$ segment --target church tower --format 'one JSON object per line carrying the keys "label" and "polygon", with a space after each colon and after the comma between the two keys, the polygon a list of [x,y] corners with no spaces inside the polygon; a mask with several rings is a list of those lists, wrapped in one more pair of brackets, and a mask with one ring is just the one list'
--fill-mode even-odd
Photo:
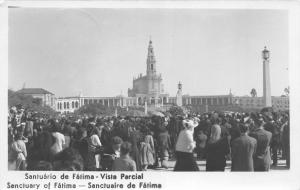
{"label": "church tower", "polygon": [[149,42],[148,48],[147,63],[146,61],[147,65],[147,69],[146,73],[148,76],[155,75],[156,75],[156,60],[154,54],[152,43],[151,39]]}

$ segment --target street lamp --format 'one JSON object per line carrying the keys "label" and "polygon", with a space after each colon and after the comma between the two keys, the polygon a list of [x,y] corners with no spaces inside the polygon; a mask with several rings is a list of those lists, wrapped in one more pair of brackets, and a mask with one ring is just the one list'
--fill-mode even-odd
{"label": "street lamp", "polygon": [[262,56],[264,60],[268,60],[270,55],[270,51],[268,50],[267,49],[265,45],[263,52],[262,50]]}

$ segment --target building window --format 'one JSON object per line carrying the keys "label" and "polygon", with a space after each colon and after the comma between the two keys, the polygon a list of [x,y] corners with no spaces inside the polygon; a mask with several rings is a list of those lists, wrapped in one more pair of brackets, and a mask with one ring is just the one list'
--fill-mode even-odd
{"label": "building window", "polygon": [[167,98],[166,97],[162,97],[164,98],[162,99],[164,104],[167,103]]}
{"label": "building window", "polygon": [[72,102],[72,110],[74,107],[75,106],[73,100]]}
{"label": "building window", "polygon": [[78,108],[78,102],[76,100],[75,104],[75,108]]}
{"label": "building window", "polygon": [[209,105],[213,105],[212,104],[211,98],[208,98],[207,100],[207,104]]}
{"label": "building window", "polygon": [[153,64],[151,64],[151,70],[153,70]]}
{"label": "building window", "polygon": [[66,109],[66,102],[64,102],[64,109]]}
{"label": "building window", "polygon": [[213,98],[213,105],[217,105],[217,98]]}
{"label": "building window", "polygon": [[60,104],[59,103],[57,105],[59,111],[60,107]]}
{"label": "building window", "polygon": [[109,99],[109,106],[113,106],[113,99]]}
{"label": "building window", "polygon": [[69,109],[69,102],[67,102],[67,109]]}

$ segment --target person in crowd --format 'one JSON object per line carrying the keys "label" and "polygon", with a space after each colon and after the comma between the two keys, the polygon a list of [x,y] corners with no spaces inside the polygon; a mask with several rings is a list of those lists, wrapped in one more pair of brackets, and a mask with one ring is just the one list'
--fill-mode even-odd
{"label": "person in crowd", "polygon": [[230,145],[232,144],[233,140],[234,140],[239,137],[241,136],[241,132],[239,127],[239,123],[235,120],[233,121],[233,125],[230,125],[232,126],[228,129],[229,131],[230,137],[231,135],[230,141]]}
{"label": "person in crowd", "polygon": [[196,138],[196,148],[197,158],[200,159],[204,159],[206,156],[205,150],[207,138],[207,135],[202,131],[204,130],[199,130],[197,135]]}
{"label": "person in crowd", "polygon": [[154,148],[154,144],[153,137],[150,130],[147,127],[145,130],[146,137],[145,135],[144,140],[145,141],[141,142],[140,151],[140,157],[142,169],[142,171],[146,171],[148,166],[151,165],[152,165],[155,163],[154,156],[155,151]]}
{"label": "person in crowd", "polygon": [[183,120],[183,124],[184,128],[179,134],[176,145],[176,153],[175,151],[176,157],[176,163],[174,169],[174,171],[199,171],[196,161],[193,154],[193,151],[196,145],[194,139],[193,141],[193,136],[194,128],[199,124],[191,120]]}
{"label": "person in crowd", "polygon": [[263,118],[258,118],[256,121],[256,129],[255,129],[248,135],[256,139],[257,143],[257,146],[256,151],[254,155],[254,171],[269,171],[270,167],[271,160],[270,153],[270,144],[272,136],[272,133],[265,130],[264,127],[265,122],[264,122]]}
{"label": "person in crowd", "polygon": [[139,126],[133,126],[129,136],[129,142],[131,143],[132,147],[131,146],[132,150],[130,153],[131,158],[135,161],[136,165],[137,172],[138,171],[142,171],[141,163],[140,158],[140,154],[139,149],[140,151],[140,143],[142,140],[142,134],[141,134]]}
{"label": "person in crowd", "polygon": [[51,126],[52,128],[52,135],[54,139],[54,143],[51,148],[52,155],[53,153],[54,155],[62,151],[63,149],[63,147],[65,143],[65,138],[63,134],[58,131],[60,131],[59,128],[55,122],[53,121]]}
{"label": "person in crowd", "polygon": [[25,125],[24,134],[25,137],[29,139],[27,140],[31,143],[30,144],[32,143],[33,133],[33,127],[34,123],[32,119],[31,120],[30,115],[27,116],[28,118]]}
{"label": "person in crowd", "polygon": [[249,130],[249,126],[244,124],[239,124],[240,132],[241,132],[241,136],[232,141],[231,155],[232,161],[231,167],[231,171],[254,171],[253,157],[255,153],[257,141],[253,138],[248,136]]}
{"label": "person in crowd", "polygon": [[103,155],[101,161],[102,170],[107,171],[108,171],[112,170],[112,166],[113,162],[115,159],[120,157],[121,146],[123,142],[123,140],[118,136],[116,136],[112,138],[109,146],[106,146],[103,151]]}
{"label": "person in crowd", "polygon": [[131,144],[128,142],[123,142],[121,146],[121,153],[120,157],[115,160],[114,161],[112,167],[112,171],[135,171],[137,170],[135,161],[129,156],[129,154],[131,150]]}
{"label": "person in crowd", "polygon": [[18,133],[15,138],[15,140],[12,144],[12,148],[15,153],[15,170],[26,170],[26,162],[27,152],[26,145],[27,139],[26,139],[21,135],[23,134]]}
{"label": "person in crowd", "polygon": [[166,169],[168,168],[169,151],[170,151],[171,142],[169,134],[166,128],[167,124],[165,123],[164,122],[164,126],[158,128],[159,131],[157,139],[157,157],[158,167],[162,167]]}
{"label": "person in crowd", "polygon": [[286,167],[289,168],[290,168],[290,131],[289,120],[288,117],[282,127],[282,138],[283,150],[283,154],[286,161]]}
{"label": "person in crowd", "polygon": [[82,158],[77,150],[73,148],[67,148],[65,149],[56,155],[53,161],[53,170],[58,171],[82,171],[84,168],[84,163]]}
{"label": "person in crowd", "polygon": [[271,155],[273,161],[272,165],[275,166],[277,166],[278,158],[278,151],[280,143],[280,130],[278,125],[274,121],[272,116],[269,116],[267,121],[264,126],[264,129],[272,133],[272,136],[270,144],[270,152],[272,153],[272,157]]}
{"label": "person in crowd", "polygon": [[78,129],[75,135],[73,146],[75,148],[78,150],[85,163],[87,162],[88,148],[87,136],[87,132],[86,128],[82,127],[78,127]]}
{"label": "person in crowd", "polygon": [[113,121],[111,120],[107,120],[105,123],[103,128],[101,132],[101,141],[104,147],[105,146],[109,146],[110,141],[112,137],[112,131]]}
{"label": "person in crowd", "polygon": [[211,128],[211,133],[208,141],[206,145],[206,171],[223,171],[225,170],[226,162],[226,157],[229,153],[230,152],[229,147],[227,136],[221,137],[221,133],[222,133],[220,125],[216,124],[214,124]]}
{"label": "person in crowd", "polygon": [[63,145],[63,149],[69,148],[70,147],[72,138],[71,137],[72,133],[70,124],[65,124],[67,125],[63,128],[63,132],[62,130],[65,139],[65,143]]}
{"label": "person in crowd", "polygon": [[37,162],[31,167],[30,171],[53,171],[53,166],[51,162],[47,161],[45,161],[41,160]]}
{"label": "person in crowd", "polygon": [[100,152],[98,151],[101,147],[101,143],[96,131],[95,125],[91,123],[88,125],[87,132],[87,136],[88,152],[86,160],[86,167],[87,169],[92,171],[95,170],[99,170],[100,168],[100,162],[99,164],[100,158]]}
{"label": "person in crowd", "polygon": [[51,132],[47,131],[42,131],[44,132],[40,132],[36,137],[35,136],[33,141],[34,146],[30,149],[28,149],[28,157],[27,161],[28,165],[27,169],[30,170],[34,170],[34,168],[40,161],[51,162],[53,159],[54,155],[51,150],[52,147],[55,141],[54,137],[53,137]]}

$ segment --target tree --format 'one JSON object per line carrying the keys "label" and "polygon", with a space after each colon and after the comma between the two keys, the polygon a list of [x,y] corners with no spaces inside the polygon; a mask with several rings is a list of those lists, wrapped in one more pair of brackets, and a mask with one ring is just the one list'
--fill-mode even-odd
{"label": "tree", "polygon": [[289,96],[290,90],[289,85],[288,87],[284,89],[284,92],[286,96]]}
{"label": "tree", "polygon": [[92,116],[101,115],[113,115],[115,110],[111,107],[107,107],[101,104],[87,104],[81,107],[77,110],[76,109],[75,114],[82,115],[94,115]]}
{"label": "tree", "polygon": [[257,92],[255,88],[252,88],[250,93],[251,95],[251,97],[257,97]]}
{"label": "tree", "polygon": [[38,112],[38,113],[50,116],[53,116],[57,113],[51,107],[47,106],[43,106],[41,102],[41,99],[35,98],[34,98],[30,95],[25,95],[18,93],[15,92],[11,90],[8,90],[8,106],[10,107],[15,106],[19,108],[22,107],[31,112]]}
{"label": "tree", "polygon": [[167,111],[173,116],[178,116],[176,115],[184,116],[185,115],[184,110],[182,107],[178,106],[173,106]]}

